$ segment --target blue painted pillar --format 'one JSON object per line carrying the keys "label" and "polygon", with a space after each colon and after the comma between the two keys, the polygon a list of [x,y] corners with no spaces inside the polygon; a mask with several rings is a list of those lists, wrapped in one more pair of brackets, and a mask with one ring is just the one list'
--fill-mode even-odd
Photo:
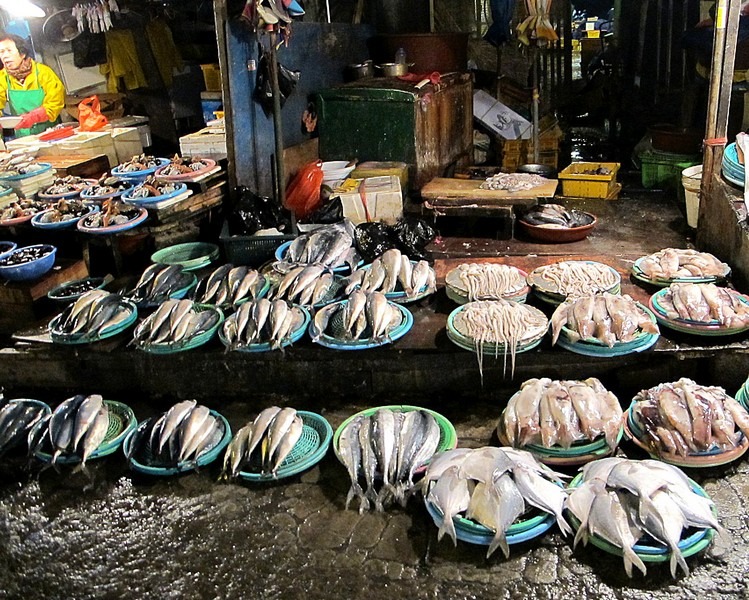
{"label": "blue painted pillar", "polygon": [[[306,141],[310,135],[302,130],[301,117],[308,103],[317,92],[342,82],[345,65],[369,59],[366,42],[375,32],[369,25],[359,25],[294,22],[292,26],[292,34],[288,46],[282,46],[278,52],[279,62],[288,69],[301,71],[299,83],[282,108],[284,148]],[[234,141],[237,183],[250,188],[262,195],[273,196],[273,156],[275,149],[272,117],[266,116],[261,106],[253,100],[257,71],[247,69],[258,66],[260,57],[258,43],[268,44],[267,36],[254,34],[241,22],[233,21],[229,23],[227,43],[231,102],[233,111]]]}

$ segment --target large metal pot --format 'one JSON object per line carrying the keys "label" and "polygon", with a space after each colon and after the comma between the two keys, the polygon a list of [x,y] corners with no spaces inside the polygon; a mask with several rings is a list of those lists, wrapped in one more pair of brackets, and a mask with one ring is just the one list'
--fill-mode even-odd
{"label": "large metal pot", "polygon": [[367,77],[374,77],[374,66],[372,60],[368,60],[361,63],[348,65],[347,72],[351,80],[355,80]]}
{"label": "large metal pot", "polygon": [[383,76],[388,77],[393,77],[405,75],[409,72],[409,64],[405,63],[383,63],[375,66],[376,68],[381,71]]}

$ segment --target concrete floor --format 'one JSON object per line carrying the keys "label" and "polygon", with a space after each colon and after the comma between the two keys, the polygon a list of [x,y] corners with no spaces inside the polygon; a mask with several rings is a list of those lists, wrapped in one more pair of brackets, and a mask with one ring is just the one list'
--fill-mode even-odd
{"label": "concrete floor", "polygon": [[[647,577],[626,578],[621,560],[591,547],[575,549],[554,528],[541,538],[513,547],[509,561],[497,554],[487,561],[484,548],[459,542],[457,549],[446,539],[436,542],[436,529],[419,499],[412,499],[407,508],[363,515],[343,508],[349,479],[331,451],[319,464],[304,474],[271,484],[218,483],[218,465],[163,480],[132,473],[119,453],[92,464],[93,486],[82,473],[27,470],[23,461],[0,461],[0,598],[355,598],[530,598],[543,599],[596,598],[630,600],[749,598],[745,575],[749,569],[749,517],[743,502],[749,494],[749,467],[744,459],[723,468],[689,473],[716,501],[720,520],[734,538],[731,548],[721,543],[688,560],[692,573],[673,582],[665,565],[651,565]],[[217,395],[200,399],[226,416],[235,430],[273,401],[322,413],[335,428],[357,410],[382,404],[409,403],[437,409],[455,424],[461,446],[497,445],[494,429],[506,396],[500,394],[410,395],[401,375],[375,397],[363,394],[259,396],[249,387],[242,398]],[[128,403],[140,419],[156,414],[178,399],[130,393],[119,388],[107,397]],[[652,245],[675,234],[680,222],[673,206],[665,204],[657,219],[664,236],[640,224],[641,238]],[[718,368],[702,375],[704,383],[744,380],[748,370],[744,353],[736,352],[729,374]],[[639,362],[636,368],[613,370],[623,404],[642,383],[637,374],[649,366]],[[65,398],[66,379],[40,397],[54,405]],[[634,445],[625,442],[618,451],[633,458],[644,456]],[[686,360],[683,373],[661,371],[660,376],[678,376],[701,367]],[[633,237],[622,237],[618,253],[631,252]],[[106,386],[107,375],[81,383]],[[19,382],[19,365],[7,373]],[[31,378],[18,389],[35,390]],[[518,381],[534,375],[531,364]],[[400,362],[410,352],[391,353]],[[614,237],[616,227],[603,227]],[[642,215],[632,215],[632,224]]]}
{"label": "concrete floor", "polygon": [[[169,479],[155,479],[129,472],[121,454],[102,459],[94,468],[94,488],[85,490],[87,478],[68,469],[27,474],[17,464],[3,463],[0,490],[0,598],[355,598],[604,598],[608,599],[747,598],[745,575],[749,566],[749,523],[743,500],[749,493],[749,469],[744,461],[715,471],[690,473],[716,501],[721,521],[732,534],[733,547],[718,546],[687,560],[692,573],[673,582],[666,565],[649,565],[647,577],[626,578],[621,560],[591,547],[575,549],[554,528],[541,538],[512,547],[509,561],[497,554],[487,561],[484,547],[436,539],[436,529],[419,499],[412,499],[407,508],[365,514],[343,509],[349,479],[331,451],[320,464],[303,474],[274,484],[217,483],[218,465]],[[461,403],[436,402],[457,427],[461,447],[497,444],[492,432],[500,407],[480,402],[467,411]],[[244,403],[230,403],[220,408],[235,429],[255,414]],[[355,402],[346,410],[326,411],[325,415],[335,428],[350,414],[372,404]],[[141,401],[132,402],[138,416],[156,412]],[[625,443],[619,452],[632,457],[643,456],[633,445]]]}

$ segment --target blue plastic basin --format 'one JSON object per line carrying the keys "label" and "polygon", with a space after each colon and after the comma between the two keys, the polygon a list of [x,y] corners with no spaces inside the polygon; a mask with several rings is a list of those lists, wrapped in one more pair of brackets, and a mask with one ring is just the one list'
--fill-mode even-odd
{"label": "blue plastic basin", "polygon": [[27,248],[37,247],[49,249],[48,253],[40,258],[26,263],[15,265],[0,266],[0,275],[6,279],[12,281],[24,281],[36,279],[42,276],[53,267],[57,248],[54,246],[46,244],[39,244],[37,245],[18,248],[11,253],[9,257],[18,252]]}

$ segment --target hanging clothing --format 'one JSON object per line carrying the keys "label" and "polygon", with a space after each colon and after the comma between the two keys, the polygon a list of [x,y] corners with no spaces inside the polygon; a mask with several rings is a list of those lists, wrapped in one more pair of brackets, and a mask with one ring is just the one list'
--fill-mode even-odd
{"label": "hanging clothing", "polygon": [[490,0],[492,22],[485,35],[484,39],[494,45],[498,46],[510,40],[510,26],[513,16],[515,8],[515,0]]}
{"label": "hanging clothing", "polygon": [[79,68],[92,67],[107,63],[106,42],[104,33],[92,33],[85,31],[71,41],[71,47],[73,51],[73,57],[74,65]]}
{"label": "hanging clothing", "polygon": [[173,40],[172,32],[167,24],[163,19],[158,18],[149,22],[146,26],[146,32],[149,43],[164,84],[167,87],[171,87],[173,80],[173,72],[175,69],[180,70],[183,68],[183,63],[180,53]]}
{"label": "hanging clothing", "polygon": [[147,81],[140,63],[132,30],[127,29],[109,30],[105,33],[106,41],[107,63],[100,66],[100,72],[106,77],[108,92],[117,93],[120,89],[120,83],[129,91],[147,86]]}
{"label": "hanging clothing", "polygon": [[59,122],[59,116],[65,105],[65,89],[60,79],[51,68],[32,59],[32,70],[22,83],[12,77],[3,69],[0,73],[0,100],[3,109],[8,104],[13,115],[21,115],[43,106],[48,118],[46,122],[38,123],[28,129],[20,129],[15,132],[18,137],[39,133]]}

